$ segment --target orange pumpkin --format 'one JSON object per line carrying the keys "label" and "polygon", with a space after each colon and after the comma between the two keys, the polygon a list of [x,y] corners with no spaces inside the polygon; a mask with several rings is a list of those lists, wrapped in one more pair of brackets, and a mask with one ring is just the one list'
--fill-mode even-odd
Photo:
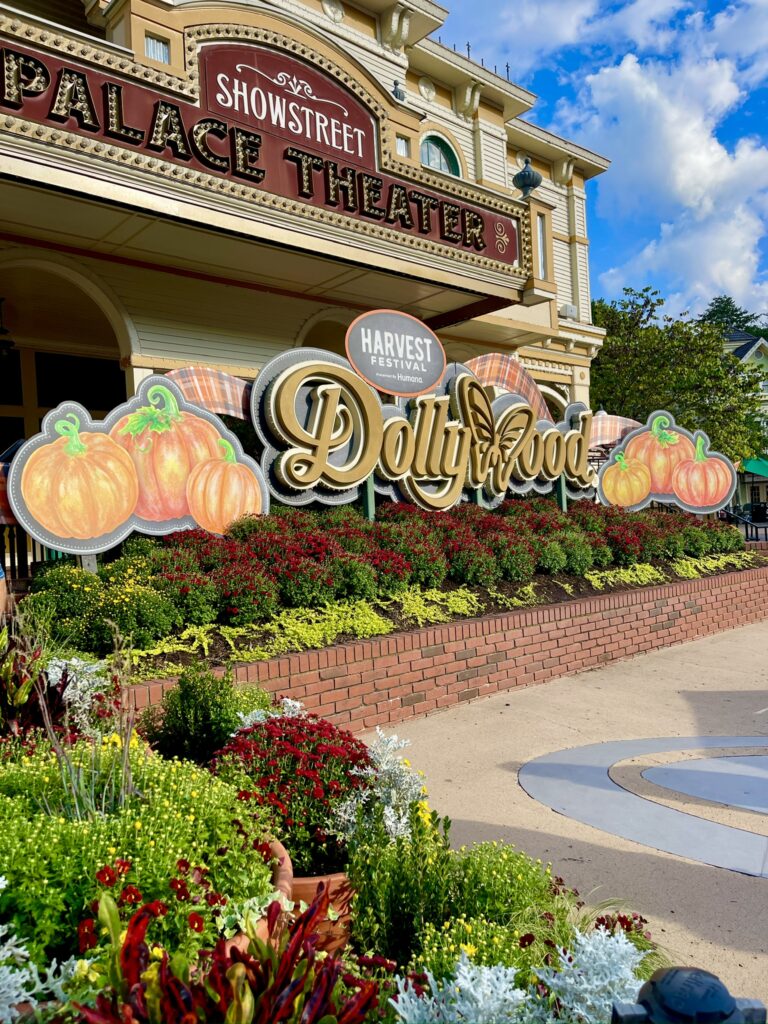
{"label": "orange pumpkin", "polygon": [[670,418],[662,414],[653,419],[650,430],[637,435],[629,440],[625,449],[626,459],[637,459],[645,464],[649,469],[651,478],[651,493],[662,495],[672,494],[672,476],[677,465],[683,461],[694,458],[695,452],[694,445],[688,437],[680,433],[666,429],[672,424]]}
{"label": "orange pumpkin", "polygon": [[673,475],[672,485],[675,496],[681,503],[692,508],[706,508],[719,505],[727,499],[733,485],[733,473],[727,461],[720,457],[709,457],[706,451],[704,437],[700,435],[697,439],[694,458],[681,463],[677,466]]}
{"label": "orange pumpkin", "polygon": [[56,537],[89,540],[109,534],[126,522],[135,510],[139,491],[137,475],[129,455],[105,433],[79,433],[80,421],[74,413],[54,424],[58,439],[35,450],[24,466],[21,479],[21,491],[29,513],[45,529]]}
{"label": "orange pumpkin", "polygon": [[135,514],[146,520],[161,522],[185,517],[189,512],[186,490],[190,473],[195,466],[206,461],[224,458],[218,446],[220,434],[209,420],[180,410],[172,392],[162,385],[153,385],[146,394],[151,404],[121,418],[110,431],[110,435],[129,455],[135,467],[139,483],[139,498]]}
{"label": "orange pumpkin", "polygon": [[651,492],[651,476],[650,471],[644,463],[636,459],[627,460],[624,454],[618,454],[614,464],[604,470],[601,483],[603,493],[609,504],[624,507],[639,505]]}
{"label": "orange pumpkin", "polygon": [[224,452],[224,457],[198,464],[191,472],[187,486],[187,498],[191,515],[200,527],[212,533],[223,534],[232,522],[246,514],[259,514],[262,509],[262,496],[259,481],[251,469],[246,465],[237,463],[231,442],[220,438],[219,443]]}

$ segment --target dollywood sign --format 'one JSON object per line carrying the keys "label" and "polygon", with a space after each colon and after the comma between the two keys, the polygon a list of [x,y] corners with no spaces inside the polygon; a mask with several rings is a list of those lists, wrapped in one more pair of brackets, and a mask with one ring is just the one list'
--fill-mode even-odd
{"label": "dollywood sign", "polygon": [[220,534],[240,515],[268,513],[271,495],[283,504],[342,504],[356,500],[368,480],[382,499],[411,502],[430,510],[447,510],[468,498],[493,509],[510,495],[547,494],[561,478],[569,495],[640,510],[651,501],[669,502],[692,512],[712,512],[729,502],[737,483],[734,468],[723,456],[709,452],[709,440],[700,432],[690,435],[661,410],[622,442],[599,472],[588,461],[592,414],[583,403],[569,405],[561,422],[540,419],[522,395],[508,392],[493,398],[474,374],[462,364],[449,363],[433,391],[408,398],[391,394],[386,400],[344,358],[321,350],[290,350],[266,364],[250,391],[250,415],[263,449],[259,463],[248,456],[217,414],[186,399],[177,384],[159,375],[143,381],[137,395],[97,422],[78,403],[66,402],[46,415],[41,433],[27,441],[11,463],[7,495],[16,518],[29,534],[48,547],[85,556],[107,551],[135,531],[155,535],[197,527]]}

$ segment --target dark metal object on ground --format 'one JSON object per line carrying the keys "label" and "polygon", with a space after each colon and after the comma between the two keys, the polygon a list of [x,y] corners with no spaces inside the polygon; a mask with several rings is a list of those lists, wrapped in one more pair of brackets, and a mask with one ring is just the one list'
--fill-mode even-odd
{"label": "dark metal object on ground", "polygon": [[658,970],[640,990],[637,1004],[614,1003],[611,1024],[727,1024],[766,1024],[766,1006],[757,1000],[733,997],[721,980],[709,972],[697,968],[673,967]]}

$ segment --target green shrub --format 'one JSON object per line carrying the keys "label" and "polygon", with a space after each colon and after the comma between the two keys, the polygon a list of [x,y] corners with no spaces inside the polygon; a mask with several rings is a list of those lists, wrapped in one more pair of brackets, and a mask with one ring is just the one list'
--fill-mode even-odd
{"label": "green shrub", "polygon": [[334,581],[334,596],[338,599],[372,599],[376,596],[378,588],[376,570],[362,559],[351,556],[343,557],[339,556],[328,560],[327,566]]}
{"label": "green shrub", "polygon": [[566,569],[568,573],[578,576],[582,576],[593,567],[594,563],[593,549],[585,536],[579,532],[569,532],[562,535],[559,542],[566,557]]}
{"label": "green shrub", "polygon": [[284,525],[270,516],[248,514],[232,522],[227,529],[227,536],[235,540],[246,542],[253,536],[260,536],[271,533],[280,534],[284,532]]}
{"label": "green shrub", "polygon": [[199,764],[207,764],[214,752],[225,744],[240,725],[239,713],[244,707],[230,677],[219,678],[208,668],[201,666],[190,666],[182,672],[176,686],[164,694],[161,705],[147,708],[140,721],[140,730],[147,740],[164,758],[177,757],[187,759]]}
{"label": "green shrub", "polygon": [[591,543],[592,550],[593,566],[596,568],[607,568],[612,564],[613,558],[610,547],[605,543],[596,539]]}
{"label": "green shrub", "polygon": [[711,551],[717,553],[729,553],[744,550],[745,546],[745,540],[738,528],[732,525],[722,524],[719,523],[711,529],[710,536]]}
{"label": "green shrub", "polygon": [[367,844],[351,848],[347,871],[355,891],[352,910],[352,934],[356,948],[364,952],[374,952],[393,960],[403,968],[420,949],[425,928],[430,923],[439,928],[450,917],[456,886],[454,859],[448,840],[448,820],[443,821],[422,802],[412,808],[410,818],[410,838],[401,836],[392,841],[383,822],[383,807],[377,808],[369,828]]}
{"label": "green shrub", "polygon": [[694,526],[688,526],[683,529],[682,534],[682,539],[685,553],[693,557],[700,557],[708,553],[712,550],[710,537],[706,531]]}
{"label": "green shrub", "polygon": [[491,551],[483,545],[471,542],[461,546],[449,555],[449,577],[457,583],[467,585],[494,585],[501,577],[501,567]]}
{"label": "green shrub", "polygon": [[564,571],[566,567],[568,559],[562,544],[558,541],[552,540],[543,545],[538,561],[537,567],[542,571],[551,574],[559,573]]}

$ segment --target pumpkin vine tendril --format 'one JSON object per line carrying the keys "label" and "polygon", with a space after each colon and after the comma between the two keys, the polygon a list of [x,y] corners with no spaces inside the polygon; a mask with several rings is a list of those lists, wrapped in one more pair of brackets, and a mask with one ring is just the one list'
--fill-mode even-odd
{"label": "pumpkin vine tendril", "polygon": [[87,451],[87,446],[81,440],[79,436],[80,420],[74,413],[69,413],[66,418],[56,422],[54,428],[57,434],[68,439],[68,441],[64,448],[65,453],[72,456],[83,454]]}
{"label": "pumpkin vine tendril", "polygon": [[664,429],[671,426],[671,421],[668,416],[661,415],[654,418],[651,427],[651,433],[655,436],[662,448],[677,444],[681,437],[678,433]]}
{"label": "pumpkin vine tendril", "polygon": [[162,433],[167,431],[183,417],[179,408],[177,400],[171,391],[162,385],[157,384],[150,387],[147,393],[147,399],[152,404],[140,408],[130,415],[124,427],[120,430],[120,434],[126,434],[135,437],[148,431]]}

